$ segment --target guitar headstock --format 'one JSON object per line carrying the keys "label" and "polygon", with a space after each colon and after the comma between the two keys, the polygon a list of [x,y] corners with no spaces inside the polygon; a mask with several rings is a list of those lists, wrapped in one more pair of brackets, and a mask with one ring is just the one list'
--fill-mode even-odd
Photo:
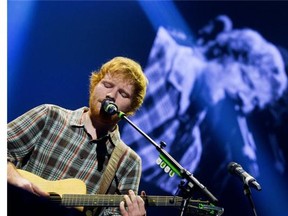
{"label": "guitar headstock", "polygon": [[[216,206],[208,201],[189,199],[184,215],[187,216],[221,216],[224,212],[224,208]],[[144,195],[146,196],[142,196],[142,197],[145,202],[146,207],[158,207],[156,206],[172,207],[181,208],[184,200],[184,198],[179,196],[150,196]]]}
{"label": "guitar headstock", "polygon": [[189,201],[186,212],[185,211],[185,216],[221,216],[224,212],[224,208],[220,207],[214,205],[208,201],[196,200],[189,200]]}

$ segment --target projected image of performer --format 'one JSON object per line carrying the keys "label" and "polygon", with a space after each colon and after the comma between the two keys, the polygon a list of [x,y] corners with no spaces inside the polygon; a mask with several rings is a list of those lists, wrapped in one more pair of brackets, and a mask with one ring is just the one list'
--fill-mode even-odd
{"label": "projected image of performer", "polygon": [[[151,51],[145,72],[150,81],[150,85],[148,89],[146,98],[138,116],[131,119],[153,139],[158,143],[164,141],[167,145],[166,149],[180,164],[191,172],[205,172],[211,181],[216,180],[226,168],[230,160],[246,161],[252,174],[259,175],[259,169],[257,163],[257,146],[247,123],[247,117],[256,110],[263,109],[269,104],[273,103],[282,96],[287,84],[287,78],[285,73],[283,60],[278,49],[272,44],[265,40],[257,31],[250,29],[233,29],[231,20],[226,16],[218,16],[214,21],[210,23],[201,30],[197,42],[193,47],[181,42],[175,33],[161,27],[158,31]],[[165,191],[175,192],[180,179],[176,177],[171,177],[155,164],[159,155],[155,148],[144,138],[126,125],[123,138],[140,154],[143,160],[143,179],[148,182],[153,182]],[[215,168],[212,173],[205,170],[211,163]],[[207,155],[215,153],[213,157],[206,158]],[[211,136],[210,133],[212,129],[216,129]],[[219,184],[225,184],[224,180]],[[216,140],[211,140],[213,136]]]}

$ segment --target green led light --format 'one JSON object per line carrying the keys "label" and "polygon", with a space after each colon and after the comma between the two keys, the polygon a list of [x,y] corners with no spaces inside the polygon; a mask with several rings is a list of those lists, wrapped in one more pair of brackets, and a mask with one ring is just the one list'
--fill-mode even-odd
{"label": "green led light", "polygon": [[[165,164],[171,168],[171,169],[170,173],[172,170],[174,174],[175,172],[178,176],[182,177],[181,173],[180,172],[177,168],[178,167],[176,167],[171,163],[170,163],[168,159],[167,160],[163,154],[160,154],[160,158],[165,162]],[[170,174],[169,172],[170,177],[172,177]],[[160,163],[162,164],[164,162]],[[161,166],[160,164],[161,169],[162,168]]]}

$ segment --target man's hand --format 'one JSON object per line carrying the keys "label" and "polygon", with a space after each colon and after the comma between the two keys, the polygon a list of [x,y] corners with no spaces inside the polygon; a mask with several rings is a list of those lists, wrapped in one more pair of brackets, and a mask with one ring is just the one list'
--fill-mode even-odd
{"label": "man's hand", "polygon": [[[132,190],[129,190],[128,194],[130,195],[124,195],[125,202],[123,201],[120,202],[120,209],[122,216],[144,216],[146,215],[145,204],[144,200],[139,196],[135,194]],[[140,195],[145,196],[145,192],[143,190]],[[126,202],[126,206],[125,208],[125,204]]]}
{"label": "man's hand", "polygon": [[7,167],[7,181],[8,183],[21,188],[34,194],[38,196],[49,197],[49,193],[46,192],[42,190],[37,186],[31,182],[21,176],[17,171],[15,167],[12,163],[8,162]]}

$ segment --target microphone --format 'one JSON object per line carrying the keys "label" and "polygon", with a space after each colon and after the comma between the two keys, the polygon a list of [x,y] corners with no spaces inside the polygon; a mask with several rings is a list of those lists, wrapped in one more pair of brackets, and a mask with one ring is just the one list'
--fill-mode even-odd
{"label": "microphone", "polygon": [[104,99],[102,102],[101,108],[106,112],[104,113],[110,114],[108,115],[113,115],[117,113],[118,113],[118,107],[114,102],[109,99]]}
{"label": "microphone", "polygon": [[244,183],[248,185],[249,184],[253,187],[259,191],[261,190],[261,186],[260,185],[256,180],[255,178],[254,178],[243,169],[241,165],[240,165],[235,162],[230,162],[227,167],[228,171],[232,174],[238,175],[244,182]]}

